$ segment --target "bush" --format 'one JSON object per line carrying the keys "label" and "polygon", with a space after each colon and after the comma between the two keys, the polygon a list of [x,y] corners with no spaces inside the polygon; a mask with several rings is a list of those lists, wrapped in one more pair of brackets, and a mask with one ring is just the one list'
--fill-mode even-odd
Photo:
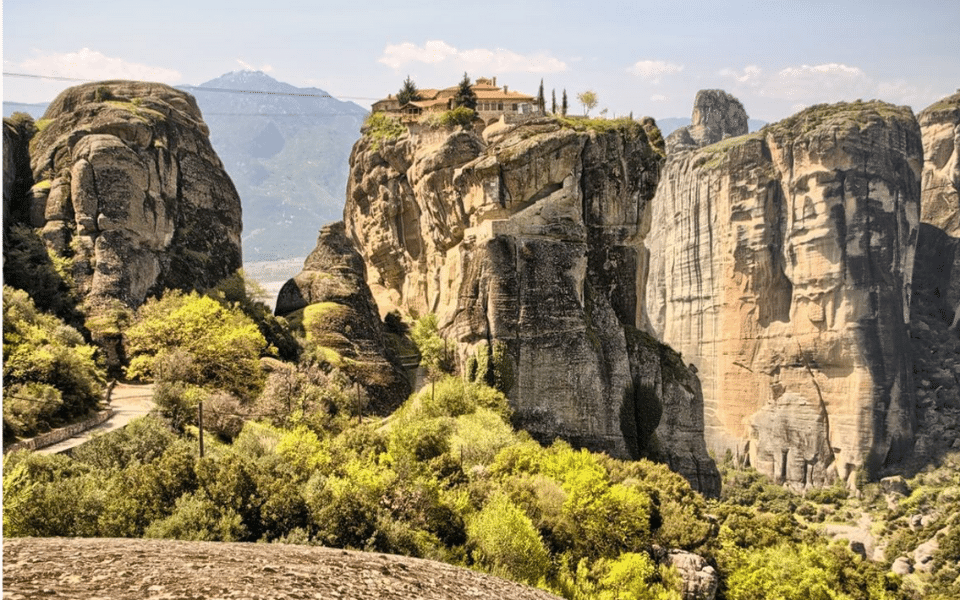
{"label": "bush", "polygon": [[465,106],[459,106],[451,110],[446,111],[440,115],[439,122],[441,126],[448,127],[455,127],[457,126],[466,128],[471,126],[476,116],[475,111]]}
{"label": "bush", "polygon": [[473,560],[494,574],[502,575],[514,580],[534,585],[546,577],[550,562],[548,553],[538,532],[527,515],[505,495],[497,494],[489,501],[470,523],[468,527],[468,542],[471,547]]}
{"label": "bush", "polygon": [[130,422],[126,427],[95,437],[86,443],[74,449],[72,455],[74,460],[100,470],[121,469],[133,463],[147,464],[158,460],[177,439],[166,423],[155,417],[149,415]]}
{"label": "bush", "polygon": [[81,334],[56,317],[39,312],[26,292],[3,286],[3,378],[6,389],[4,396],[4,432],[19,436],[33,435],[42,429],[88,412],[97,406],[102,395],[103,374],[95,359],[96,348],[85,343]]}
{"label": "bush", "polygon": [[373,112],[368,116],[363,125],[362,132],[374,140],[374,149],[378,148],[380,143],[385,140],[392,140],[400,138],[403,134],[407,132],[407,128],[401,123],[399,119],[392,117],[382,112]]}

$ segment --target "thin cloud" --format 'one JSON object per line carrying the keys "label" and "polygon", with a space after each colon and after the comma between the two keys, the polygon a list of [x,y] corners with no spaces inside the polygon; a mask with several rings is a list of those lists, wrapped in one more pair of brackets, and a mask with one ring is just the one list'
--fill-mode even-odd
{"label": "thin cloud", "polygon": [[132,62],[119,58],[107,56],[98,51],[84,48],[77,52],[65,53],[43,53],[23,61],[17,65],[19,69],[29,73],[35,74],[96,80],[123,79],[176,83],[181,79],[180,73],[175,70]]}
{"label": "thin cloud", "polygon": [[766,82],[761,91],[762,96],[792,100],[802,100],[812,99],[817,102],[831,102],[844,99],[851,99],[865,96],[869,97],[875,88],[875,84],[865,72],[859,68],[838,63],[830,63],[818,65],[805,65],[782,69]]}
{"label": "thin cloud", "polygon": [[754,85],[758,84],[762,76],[762,71],[757,65],[747,65],[742,71],[738,71],[729,68],[723,69],[718,73],[720,76],[730,78],[741,84],[750,84]]}
{"label": "thin cloud", "polygon": [[626,71],[652,83],[659,83],[662,77],[666,75],[678,73],[683,71],[684,66],[679,64],[660,60],[642,60],[637,62]]}
{"label": "thin cloud", "polygon": [[504,49],[491,50],[483,48],[460,50],[440,40],[427,41],[422,47],[409,42],[387,46],[378,62],[397,70],[411,63],[439,64],[448,62],[457,63],[460,67],[479,72],[504,72],[553,73],[565,71],[568,67],[564,62],[546,53],[524,55]]}
{"label": "thin cloud", "polygon": [[650,100],[654,102],[663,102],[668,100],[668,97],[664,95],[660,94],[655,94],[650,97]]}
{"label": "thin cloud", "polygon": [[260,67],[253,66],[252,64],[246,62],[239,58],[237,58],[236,61],[244,70],[255,71],[260,71],[264,73],[268,73],[274,70],[271,65],[267,64]]}

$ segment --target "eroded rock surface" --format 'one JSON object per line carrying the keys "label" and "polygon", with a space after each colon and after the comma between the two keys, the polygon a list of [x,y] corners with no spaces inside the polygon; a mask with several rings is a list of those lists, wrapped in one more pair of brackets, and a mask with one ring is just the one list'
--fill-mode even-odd
{"label": "eroded rock surface", "polygon": [[508,392],[520,425],[545,442],[559,436],[579,445],[626,458],[658,454],[708,494],[719,490],[717,471],[702,442],[699,383],[675,353],[640,331],[646,257],[641,241],[649,226],[644,211],[655,189],[662,159],[650,144],[642,126],[636,123],[600,133],[570,130],[547,118],[516,125],[489,126],[482,137],[462,130],[389,140],[366,134],[354,148],[345,214],[346,227],[367,263],[367,278],[382,313],[396,307],[416,313],[436,312],[443,334],[457,342],[461,360],[501,344],[515,377]]}
{"label": "eroded rock surface", "polygon": [[30,143],[30,162],[35,183],[26,197],[15,199],[32,227],[40,229],[45,243],[61,256],[69,259],[77,291],[90,310],[113,299],[135,308],[150,294],[164,288],[199,289],[211,286],[241,266],[241,203],[233,185],[208,141],[208,131],[193,96],[168,86],[144,82],[110,81],[75,86],[60,94],[37,124],[39,131]]}
{"label": "eroded rock surface", "polygon": [[960,321],[960,295],[960,238],[953,237],[936,227],[923,223],[920,228],[912,290],[910,335],[912,343],[918,425],[915,449],[915,468],[920,469],[924,464],[936,463],[946,452],[960,449],[960,333],[958,325]]}
{"label": "eroded rock surface", "polygon": [[776,479],[799,486],[822,485],[837,478],[850,482],[860,468],[872,472],[901,460],[910,450],[915,429],[912,369],[908,332],[911,281],[918,233],[922,148],[919,128],[909,109],[875,102],[813,107],[752,135],[737,137],[694,151],[669,155],[651,211],[649,284],[646,289],[646,312],[652,332],[696,365],[703,384],[707,445],[721,456],[728,450]]}
{"label": "eroded rock surface", "polygon": [[921,210],[921,220],[937,227],[954,237],[960,237],[960,96],[960,95],[958,92],[921,111],[918,116],[923,138],[924,152]]}
{"label": "eroded rock surface", "polygon": [[228,599],[269,598],[277,600],[300,598],[341,598],[357,600],[464,600],[473,599],[558,600],[553,594],[475,571],[423,559],[309,546],[136,539],[18,538],[3,540],[3,597],[12,600],[42,597],[81,598],[109,598],[113,600],[139,600],[143,598],[211,598]]}
{"label": "eroded rock surface", "polygon": [[726,138],[744,135],[749,132],[748,116],[741,102],[730,94],[722,90],[700,90],[696,96],[690,125],[677,129],[666,138],[666,150],[671,155],[686,150],[695,149],[718,142]]}
{"label": "eroded rock surface", "polygon": [[[410,393],[409,385],[399,366],[397,359],[385,344],[381,320],[376,305],[365,280],[365,266],[361,257],[345,234],[343,221],[326,226],[321,230],[316,247],[306,260],[302,271],[283,286],[277,300],[276,315],[288,316],[299,311],[316,342],[333,351],[338,366],[363,385],[372,404],[369,408],[378,413],[387,413],[401,404]],[[306,318],[302,316],[303,309],[315,305],[315,313]]]}

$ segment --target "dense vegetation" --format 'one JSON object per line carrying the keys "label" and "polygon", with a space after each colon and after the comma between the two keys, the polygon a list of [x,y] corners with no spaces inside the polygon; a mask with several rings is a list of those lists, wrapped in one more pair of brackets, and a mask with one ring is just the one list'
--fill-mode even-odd
{"label": "dense vegetation", "polygon": [[[856,499],[840,487],[799,496],[751,472],[725,467],[724,496],[708,502],[667,467],[646,461],[622,461],[557,442],[545,448],[510,425],[511,410],[503,393],[513,379],[499,347],[481,348],[459,374],[430,314],[408,328],[393,324],[395,335],[408,331],[429,372],[429,383],[386,419],[366,417],[350,377],[311,345],[310,337],[269,316],[252,300],[241,277],[204,294],[171,291],[139,308],[123,331],[129,376],[154,381],[158,413],[76,449],[72,458],[17,452],[4,458],[3,524],[7,536],[126,536],[316,544],[431,558],[482,570],[553,591],[567,598],[680,598],[681,575],[663,560],[665,548],[693,552],[705,558],[720,576],[719,598],[849,599],[948,598],[958,593],[960,487],[955,463],[906,483],[915,490],[904,498],[882,493],[877,484],[867,485]],[[75,330],[36,310],[25,293],[8,288],[4,294],[4,376],[23,393],[49,394],[72,406],[80,398],[96,398],[97,388],[80,384],[100,381],[93,348]],[[872,511],[887,543],[886,560],[871,561],[818,533],[825,523],[853,521],[863,511]],[[929,572],[904,580],[888,571],[890,562],[940,532]],[[199,457],[195,406],[205,402],[206,454]],[[301,348],[286,363],[270,338]],[[940,515],[916,526],[917,513]]]}
{"label": "dense vegetation", "polygon": [[96,408],[100,399],[103,386],[102,370],[94,359],[96,348],[86,343],[80,332],[57,317],[40,311],[26,292],[5,285],[3,289],[3,382],[4,388],[3,411],[4,439],[9,440],[15,437],[25,437],[76,418]]}

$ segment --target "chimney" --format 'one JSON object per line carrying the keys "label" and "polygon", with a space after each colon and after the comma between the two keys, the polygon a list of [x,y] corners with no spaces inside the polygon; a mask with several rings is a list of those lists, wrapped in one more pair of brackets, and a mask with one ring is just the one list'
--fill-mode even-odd
{"label": "chimney", "polygon": [[493,87],[496,87],[497,83],[497,79],[495,75],[493,78]]}
{"label": "chimney", "polygon": [[507,94],[509,90],[508,91],[508,86],[504,85],[506,86],[503,86],[503,90],[504,94]]}

